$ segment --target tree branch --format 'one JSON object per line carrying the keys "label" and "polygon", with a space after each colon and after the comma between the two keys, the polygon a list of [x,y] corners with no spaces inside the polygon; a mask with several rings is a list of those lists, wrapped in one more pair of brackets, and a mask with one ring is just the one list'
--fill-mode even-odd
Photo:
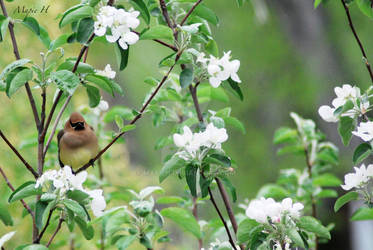
{"label": "tree branch", "polygon": [[32,167],[22,156],[18,151],[10,142],[5,136],[1,130],[0,131],[0,136],[12,150],[22,162],[31,173],[32,173],[35,178],[36,179],[37,179],[39,175],[38,174]]}
{"label": "tree branch", "polygon": [[352,32],[358,44],[364,59],[366,67],[370,75],[371,80],[373,83],[373,73],[369,62],[364,48],[362,44],[354,27],[350,13],[349,8],[345,1],[346,0],[341,0],[341,2],[345,10],[346,15]]}
{"label": "tree branch", "polygon": [[185,22],[186,22],[188,18],[192,13],[197,6],[202,2],[202,0],[198,0],[192,7],[185,16],[182,21],[181,20],[180,26],[183,26]]}
{"label": "tree branch", "polygon": [[[165,82],[168,78],[169,75],[177,63],[183,51],[180,51],[177,55],[174,63],[163,77],[162,79],[154,91],[142,107],[138,114],[133,118],[129,124],[130,125],[132,125],[136,123],[138,119],[139,119],[143,116],[142,115],[150,103],[157,94]],[[88,168],[93,165],[94,162],[101,157],[101,155],[105,153],[119,138],[125,134],[125,132],[121,132],[91,160],[80,168],[75,172],[76,174],[87,169]]]}
{"label": "tree branch", "polygon": [[[39,132],[40,132],[40,122],[36,106],[35,101],[33,96],[28,82],[26,82],[25,85],[26,90],[27,94],[32,110],[36,126]],[[11,20],[8,25],[9,33],[11,38],[13,49],[14,54],[17,60],[19,60],[20,56],[18,47],[14,32],[14,25]],[[2,11],[5,17],[9,17],[3,0],[0,0],[0,3]]]}
{"label": "tree branch", "polygon": [[161,9],[162,11],[163,17],[164,17],[167,24],[173,31],[174,28],[174,24],[172,23],[168,13],[166,4],[164,0],[159,0]]}
{"label": "tree branch", "polygon": [[42,238],[47,228],[50,224],[50,220],[52,216],[52,214],[54,211],[54,209],[50,210],[46,223],[44,227],[40,233],[38,237],[34,242],[35,243],[40,243],[40,241]]}
{"label": "tree branch", "polygon": [[[179,50],[173,45],[167,43],[161,40],[157,39],[154,39],[152,40],[162,45],[171,49],[176,52]],[[137,33],[135,34],[140,35],[140,33],[136,31],[133,30],[132,32]]]}
{"label": "tree branch", "polygon": [[[192,209],[192,213],[197,222],[198,222],[198,210],[197,197],[194,197],[193,195],[192,199],[193,205]],[[198,249],[202,249],[203,247],[203,243],[202,239],[198,239]]]}
{"label": "tree branch", "polygon": [[49,247],[52,242],[57,234],[61,228],[63,221],[64,221],[62,217],[61,219],[60,217],[59,222],[55,231],[48,242],[46,246],[47,247]]}

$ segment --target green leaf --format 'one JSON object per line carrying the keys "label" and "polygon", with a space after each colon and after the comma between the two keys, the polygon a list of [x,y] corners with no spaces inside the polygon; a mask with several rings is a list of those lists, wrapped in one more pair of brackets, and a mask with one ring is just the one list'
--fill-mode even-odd
{"label": "green leaf", "polygon": [[[54,51],[56,49],[60,47],[68,42],[67,40],[69,36],[69,34],[63,34],[61,35],[56,39],[51,42],[49,48],[50,51]],[[79,67],[81,63],[80,63],[78,67]],[[73,68],[72,66],[71,69]]]}
{"label": "green leaf", "polygon": [[372,149],[371,145],[368,143],[363,143],[356,147],[356,148],[353,155],[353,160],[354,164],[357,164],[361,162],[371,154],[373,150]]}
{"label": "green leaf", "polygon": [[259,198],[261,197],[268,198],[272,198],[278,200],[284,199],[290,195],[288,191],[286,189],[279,185],[275,184],[267,184],[261,187],[257,194],[258,199]]}
{"label": "green leaf", "polygon": [[43,220],[44,214],[45,212],[49,213],[49,209],[47,212],[46,209],[48,207],[48,203],[47,202],[43,202],[39,200],[40,201],[37,201],[35,208],[35,222],[38,229],[41,230],[43,227]]}
{"label": "green leaf", "polygon": [[339,209],[347,203],[354,200],[358,200],[359,199],[359,195],[358,193],[354,191],[351,191],[338,198],[336,202],[335,201],[334,210],[335,212],[339,211]]}
{"label": "green leaf", "polygon": [[77,6],[75,6],[67,10],[63,15],[60,21],[59,26],[61,28],[75,21],[77,21],[83,18],[90,17],[93,15],[93,9],[91,6],[83,5],[85,6],[79,5]]}
{"label": "green leaf", "polygon": [[292,141],[296,140],[298,136],[298,133],[296,129],[294,129],[286,127],[281,127],[275,131],[273,142],[274,144],[278,144]]}
{"label": "green leaf", "polygon": [[47,31],[44,27],[40,26],[39,25],[40,31],[40,36],[38,37],[41,42],[43,43],[46,48],[50,48],[51,40]]}
{"label": "green leaf", "polygon": [[134,124],[128,124],[130,125],[125,125],[121,130],[121,132],[127,132],[135,129],[136,127],[136,125]]}
{"label": "green leaf", "polygon": [[50,76],[51,80],[55,82],[58,88],[66,92],[70,95],[74,93],[80,82],[79,78],[75,74],[70,71],[66,70],[59,70],[61,71],[52,72]]}
{"label": "green leaf", "polygon": [[165,204],[180,203],[184,202],[184,199],[180,197],[176,196],[165,196],[158,198],[156,202],[159,204]]}
{"label": "green leaf", "polygon": [[237,198],[236,189],[231,182],[227,177],[220,177],[220,178],[223,182],[225,187],[229,190],[232,198],[232,201],[235,202],[237,201]]}
{"label": "green leaf", "polygon": [[[88,64],[83,62],[79,62],[76,72],[77,73],[83,73],[81,74],[90,73],[94,73],[95,71],[95,70],[92,66]],[[75,60],[66,60],[66,61],[59,65],[57,69],[57,71],[64,70],[72,71],[76,62]],[[87,75],[86,80],[88,76],[92,76],[91,75]]]}
{"label": "green leaf", "polygon": [[197,167],[192,164],[188,164],[185,169],[185,175],[186,181],[193,197],[197,197],[196,181],[196,176],[198,171],[198,167]]}
{"label": "green leaf", "polygon": [[46,250],[50,249],[46,247],[46,246],[38,244],[31,244],[33,245],[28,245],[25,247],[20,249],[25,250]]}
{"label": "green leaf", "polygon": [[8,27],[10,19],[9,17],[6,17],[2,15],[0,15],[0,42],[4,40],[5,38],[5,37]]}
{"label": "green leaf", "polygon": [[302,247],[300,248],[305,248],[305,246],[303,240],[301,236],[296,229],[297,228],[290,228],[286,231],[286,235],[295,243],[296,246]]}
{"label": "green leaf", "polygon": [[87,219],[87,215],[85,210],[84,209],[77,201],[69,199],[65,199],[63,202],[64,205],[76,215],[82,219],[85,220]]}
{"label": "green leaf", "polygon": [[360,207],[360,208],[356,210],[353,214],[351,218],[352,221],[368,220],[372,220],[373,218],[373,208],[364,207]]}
{"label": "green leaf", "polygon": [[101,97],[99,89],[93,86],[89,85],[85,85],[87,93],[89,100],[89,106],[92,108],[96,107],[100,103]]}
{"label": "green leaf", "polygon": [[68,198],[76,201],[80,204],[86,204],[87,200],[90,197],[88,193],[75,189],[77,190],[69,190],[66,194]]}
{"label": "green leaf", "polygon": [[349,117],[345,116],[340,118],[339,126],[338,127],[338,131],[342,139],[343,144],[346,146],[348,145],[352,136],[352,133],[350,133],[354,130],[355,126],[355,120]]}
{"label": "green leaf", "polygon": [[[225,83],[224,81],[222,84],[223,88],[226,89],[231,92],[231,93],[242,101],[243,101],[244,97],[242,92],[237,82],[236,82],[229,78]],[[229,83],[227,84],[226,82],[227,82]]]}
{"label": "green leaf", "polygon": [[187,210],[182,208],[174,207],[169,207],[171,208],[166,208],[161,211],[162,216],[163,216],[170,219],[180,226],[182,228],[188,232],[192,233],[193,235],[199,239],[200,239],[202,235],[201,234],[200,227],[198,223],[192,214]]}
{"label": "green leaf", "polygon": [[327,173],[318,176],[314,178],[313,179],[313,184],[317,186],[326,187],[340,186],[342,183],[340,179],[333,175],[329,173]]}
{"label": "green leaf", "polygon": [[20,88],[27,82],[33,79],[33,71],[27,68],[26,68],[17,73],[13,79],[12,80],[7,91],[7,95],[10,97]]}
{"label": "green leaf", "polygon": [[177,173],[175,172],[185,166],[185,160],[182,159],[177,156],[174,155],[173,157],[166,162],[160,172],[159,179],[160,182],[163,182],[169,175]]}
{"label": "green leaf", "polygon": [[329,239],[331,238],[329,230],[325,227],[316,219],[310,216],[304,216],[300,218],[297,224],[297,226],[306,231],[315,233],[317,235],[321,237]]}
{"label": "green leaf", "polygon": [[92,83],[96,85],[108,93],[114,96],[114,92],[112,83],[114,82],[109,79],[109,78],[99,75],[95,74],[88,74],[87,76],[86,74],[85,80]]}
{"label": "green leaf", "polygon": [[224,119],[223,117],[224,123],[228,126],[230,126],[238,130],[243,134],[246,134],[246,130],[245,127],[241,121],[234,117],[225,117]]}
{"label": "green leaf", "polygon": [[347,111],[348,111],[354,108],[354,102],[353,104],[352,100],[348,100],[343,106],[341,106],[335,110],[333,114],[335,115],[333,116],[339,116]]}
{"label": "green leaf", "polygon": [[32,31],[38,36],[40,36],[40,28],[39,24],[36,19],[32,17],[26,16],[23,21],[22,24],[23,24]]}
{"label": "green leaf", "polygon": [[231,166],[231,162],[230,158],[224,155],[220,154],[212,154],[208,156],[215,159],[220,163],[220,165],[225,167],[229,167]]}
{"label": "green leaf", "polygon": [[193,69],[187,68],[185,68],[180,74],[179,80],[182,88],[187,88],[193,81]]}
{"label": "green leaf", "polygon": [[9,208],[6,207],[5,204],[1,204],[0,202],[0,219],[4,224],[6,226],[13,226],[13,221],[11,216],[9,212]]}
{"label": "green leaf", "polygon": [[201,192],[201,197],[203,198],[207,196],[209,194],[208,189],[212,181],[212,179],[207,179],[201,175],[200,176],[200,181],[199,181]]}
{"label": "green leaf", "polygon": [[219,22],[219,20],[215,13],[210,9],[203,4],[200,4],[194,9],[193,14],[198,16],[215,25],[217,25]]}
{"label": "green leaf", "polygon": [[153,248],[151,242],[147,236],[145,235],[141,237],[140,240],[140,244],[141,244],[147,248],[147,249],[151,249]]}
{"label": "green leaf", "polygon": [[162,39],[173,41],[174,37],[173,35],[173,31],[167,26],[163,25],[157,25],[151,27],[143,33],[140,35],[140,39],[143,40]]}
{"label": "green leaf", "polygon": [[115,47],[115,51],[117,60],[119,66],[119,70],[121,71],[125,69],[127,67],[129,55],[130,46],[125,50],[120,46],[118,42],[117,42]]}
{"label": "green leaf", "polygon": [[135,9],[139,11],[142,18],[143,18],[147,25],[149,25],[150,21],[150,14],[148,9],[146,5],[143,0],[132,0],[131,3]]}
{"label": "green leaf", "polygon": [[115,242],[116,248],[117,246],[119,250],[124,250],[128,248],[137,238],[136,235],[122,235],[116,243]]}
{"label": "green leaf", "polygon": [[314,8],[316,9],[322,2],[322,0],[315,0],[314,3]]}
{"label": "green leaf", "polygon": [[109,123],[115,121],[115,118],[117,115],[124,119],[129,121],[133,119],[134,118],[134,114],[133,114],[131,109],[127,107],[121,106],[114,106],[105,114],[104,118],[104,122],[107,123]]}
{"label": "green leaf", "polygon": [[255,227],[259,225],[259,223],[252,219],[245,219],[239,224],[237,234],[238,243],[241,244],[248,242],[250,238],[250,231]]}
{"label": "green leaf", "polygon": [[30,196],[37,195],[41,195],[42,193],[42,192],[41,188],[35,188],[35,184],[37,184],[33,181],[29,181],[23,184],[14,191],[10,196],[8,200],[9,203],[11,203]]}
{"label": "green leaf", "polygon": [[334,190],[330,189],[325,189],[316,194],[316,197],[319,198],[334,198],[338,197],[338,193]]}
{"label": "green leaf", "polygon": [[23,66],[31,61],[32,60],[26,59],[21,59],[16,61],[15,61],[5,67],[3,71],[2,71],[0,75],[0,79],[2,79],[6,78],[7,75],[15,69]]}
{"label": "green leaf", "polygon": [[205,46],[205,50],[210,54],[216,57],[217,57],[219,56],[219,52],[217,44],[214,40],[209,40],[209,41]]}
{"label": "green leaf", "polygon": [[94,228],[90,225],[87,224],[85,220],[79,217],[74,217],[75,222],[77,223],[83,234],[85,238],[85,239],[90,240],[94,237]]}
{"label": "green leaf", "polygon": [[373,18],[373,10],[371,6],[372,2],[369,0],[356,0],[358,6],[361,11],[362,12],[367,16],[371,18]]}
{"label": "green leaf", "polygon": [[93,33],[94,31],[94,20],[90,17],[80,20],[78,25],[76,38],[79,43],[85,44]]}

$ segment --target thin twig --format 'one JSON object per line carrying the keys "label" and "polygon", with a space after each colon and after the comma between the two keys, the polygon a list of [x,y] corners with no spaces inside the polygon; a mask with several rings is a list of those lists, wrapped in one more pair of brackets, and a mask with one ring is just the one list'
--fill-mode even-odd
{"label": "thin twig", "polygon": [[162,11],[163,17],[164,17],[167,24],[171,29],[174,29],[174,24],[172,23],[168,13],[166,4],[164,0],[159,0],[161,9]]}
{"label": "thin twig", "polygon": [[44,227],[40,233],[38,237],[34,243],[40,243],[40,241],[42,238],[46,230],[50,224],[50,220],[54,211],[54,209],[53,209],[51,210],[50,210],[46,223]]}
{"label": "thin twig", "polygon": [[22,162],[31,173],[32,173],[35,178],[36,179],[37,179],[39,175],[38,174],[32,167],[22,156],[18,151],[10,142],[5,136],[1,130],[0,131],[0,136],[12,150]]}
{"label": "thin twig", "polygon": [[349,25],[354,36],[358,44],[364,59],[366,67],[370,75],[371,80],[373,83],[373,73],[364,48],[362,44],[354,27],[350,13],[349,8],[345,1],[346,0],[341,0],[341,2],[345,10],[349,24]]}
{"label": "thin twig", "polygon": [[[175,46],[167,43],[158,39],[153,39],[153,41],[154,41],[173,50],[173,51],[177,52],[178,50]],[[137,34],[138,35],[140,35],[140,33],[136,31],[131,31]]]}
{"label": "thin twig", "polygon": [[46,246],[47,247],[49,247],[55,237],[61,228],[61,226],[64,220],[62,219],[64,218],[60,218],[56,229],[55,231],[48,242]]}
{"label": "thin twig", "polygon": [[[26,82],[25,85],[26,90],[27,94],[32,110],[36,126],[38,130],[39,132],[40,130],[40,122],[36,106],[35,101],[33,96],[28,82]],[[13,49],[14,54],[17,60],[21,59],[20,56],[18,47],[14,32],[14,25],[12,21],[10,21],[8,26],[9,32],[11,38]],[[9,17],[3,0],[0,0],[0,3],[2,11],[5,17]]]}
{"label": "thin twig", "polygon": [[202,2],[202,0],[198,0],[192,7],[185,16],[182,21],[181,20],[180,26],[183,26],[185,22],[186,22],[188,18],[192,13],[197,6]]}
{"label": "thin twig", "polygon": [[[174,63],[163,77],[162,79],[154,91],[151,95],[147,100],[138,113],[132,120],[128,125],[132,125],[136,123],[138,119],[139,119],[143,116],[142,115],[150,103],[157,94],[165,82],[168,78],[169,75],[177,63],[183,51],[180,51],[177,55]],[[91,160],[76,171],[75,173],[78,173],[85,170],[91,166],[93,166],[93,163],[103,155],[119,138],[125,134],[125,132],[121,132]]]}
{"label": "thin twig", "polygon": [[[195,108],[197,114],[198,120],[202,123],[204,122],[202,113],[200,109],[200,107],[197,96],[197,88],[192,86],[192,85],[193,84],[189,85],[189,90],[191,94]],[[197,87],[197,84],[196,85]]]}
{"label": "thin twig", "polygon": [[232,236],[229,229],[227,224],[218,207],[215,201],[214,197],[210,188],[209,186],[208,188],[208,192],[210,196],[210,199],[213,205],[219,216],[219,217],[223,224],[228,236],[229,240],[230,243],[235,250],[237,250],[237,249]]}

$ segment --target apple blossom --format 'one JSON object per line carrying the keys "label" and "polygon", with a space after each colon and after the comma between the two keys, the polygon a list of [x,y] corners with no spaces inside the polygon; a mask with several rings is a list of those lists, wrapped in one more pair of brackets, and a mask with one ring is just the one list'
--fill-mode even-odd
{"label": "apple blossom", "polygon": [[0,248],[2,248],[5,242],[6,242],[11,239],[16,232],[15,231],[11,231],[13,232],[10,232],[4,235],[0,238]]}
{"label": "apple blossom", "polygon": [[104,76],[110,79],[114,79],[116,75],[116,72],[112,70],[111,65],[109,64],[107,64],[104,69],[105,70],[96,70],[96,73],[99,75]]}
{"label": "apple blossom", "polygon": [[318,112],[322,119],[328,122],[338,122],[339,117],[333,113],[342,106],[349,100],[353,102],[353,108],[348,110],[341,114],[341,116],[348,116],[352,118],[366,113],[370,107],[370,103],[364,95],[361,95],[359,87],[349,85],[345,84],[341,87],[335,87],[334,91],[337,97],[332,101],[332,106],[323,105],[319,108]]}
{"label": "apple blossom", "polygon": [[346,174],[344,178],[345,184],[340,186],[345,190],[349,190],[353,188],[360,188],[367,184],[367,183],[373,175],[373,164],[368,165],[367,169],[363,163],[360,167],[361,168],[355,167],[354,166],[355,172],[356,173],[350,173]]}
{"label": "apple blossom", "polygon": [[[138,17],[141,12],[131,10],[126,12],[124,9],[117,9],[114,7],[109,6],[105,6],[100,8],[100,10],[97,16],[97,20],[94,24],[94,33],[98,36],[106,36],[106,40],[111,43],[118,42],[122,49],[128,49],[128,45],[131,45],[135,43],[139,40],[139,36],[134,32],[131,31],[131,29],[137,28],[140,23]],[[108,29],[110,29],[110,34],[106,35],[107,34]]]}
{"label": "apple blossom", "polygon": [[91,207],[93,214],[97,217],[102,215],[104,210],[106,207],[106,203],[105,199],[103,195],[103,190],[99,189],[94,189],[96,190],[86,191],[89,194],[92,199],[91,203]]}
{"label": "apple blossom", "polygon": [[357,131],[353,131],[352,134],[361,138],[362,140],[367,141],[371,141],[373,138],[373,122],[369,121],[367,122],[361,122],[357,128]]}

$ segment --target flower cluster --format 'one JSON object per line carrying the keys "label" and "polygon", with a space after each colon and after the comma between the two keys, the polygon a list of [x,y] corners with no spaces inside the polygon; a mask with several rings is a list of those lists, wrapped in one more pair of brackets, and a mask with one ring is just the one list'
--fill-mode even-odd
{"label": "flower cluster", "polygon": [[352,118],[364,114],[368,111],[370,104],[366,97],[360,94],[360,90],[357,86],[352,87],[351,85],[346,84],[341,87],[336,87],[334,90],[337,96],[332,102],[333,107],[325,105],[321,106],[318,111],[321,118],[327,122],[338,122],[339,118],[334,113],[337,109],[341,107],[348,101],[352,101],[354,107],[341,114],[343,116],[348,116]]}
{"label": "flower cluster", "polygon": [[344,178],[345,184],[340,186],[345,190],[349,190],[353,188],[361,188],[365,186],[373,175],[373,164],[368,165],[367,167],[363,164],[359,167],[361,168],[355,167],[354,166],[355,172],[356,173],[350,173],[346,174]]}
{"label": "flower cluster", "polygon": [[230,61],[231,57],[231,51],[226,52],[228,53],[224,53],[223,57],[219,59],[211,55],[210,54],[210,58],[205,57],[205,53],[199,53],[197,58],[197,62],[201,63],[207,70],[209,77],[209,81],[212,87],[216,88],[220,86],[221,82],[226,80],[230,78],[234,81],[240,83],[241,81],[237,73],[239,69],[240,65],[240,60],[234,60]]}
{"label": "flower cluster", "polygon": [[[128,49],[128,45],[135,44],[139,40],[139,36],[134,32],[130,30],[137,27],[141,23],[137,17],[141,14],[137,11],[128,11],[128,12],[123,9],[117,9],[113,7],[109,6],[102,6],[97,16],[97,20],[94,24],[94,31],[95,35],[100,36],[106,35],[106,40],[111,43],[118,42],[120,46],[124,49]],[[111,31],[108,34],[108,29]]]}
{"label": "flower cluster", "polygon": [[262,198],[251,201],[248,206],[246,210],[246,215],[250,218],[255,220],[260,223],[268,223],[268,219],[269,217],[272,223],[280,223],[283,216],[286,215],[290,216],[292,218],[299,218],[300,214],[300,211],[304,208],[303,204],[299,203],[293,203],[292,198],[286,198],[280,203],[271,198],[266,199],[262,197]]}
{"label": "flower cluster", "polygon": [[109,64],[107,64],[104,69],[105,70],[96,70],[96,73],[99,75],[104,76],[110,79],[114,79],[116,75],[116,72],[112,70],[111,65]]}
{"label": "flower cluster", "polygon": [[202,159],[205,151],[200,149],[203,147],[210,148],[221,149],[221,143],[225,142],[228,138],[228,136],[225,128],[217,128],[211,123],[207,125],[207,126],[205,131],[197,133],[192,132],[188,126],[184,126],[183,130],[183,134],[174,134],[173,139],[176,146],[183,149],[177,154],[181,157],[186,160],[197,159]]}
{"label": "flower cluster", "polygon": [[83,188],[83,184],[87,178],[87,172],[85,171],[81,172],[76,175],[73,174],[71,169],[69,166],[65,166],[65,167],[59,170],[50,170],[45,172],[37,181],[34,188],[44,187],[48,191],[52,189],[54,193],[58,194],[58,198],[59,197],[63,199],[65,195],[68,191],[79,190],[88,194],[92,200],[91,203],[91,208],[95,216],[100,216],[106,207],[106,203],[103,195],[103,191],[100,189],[91,190],[87,190]]}

